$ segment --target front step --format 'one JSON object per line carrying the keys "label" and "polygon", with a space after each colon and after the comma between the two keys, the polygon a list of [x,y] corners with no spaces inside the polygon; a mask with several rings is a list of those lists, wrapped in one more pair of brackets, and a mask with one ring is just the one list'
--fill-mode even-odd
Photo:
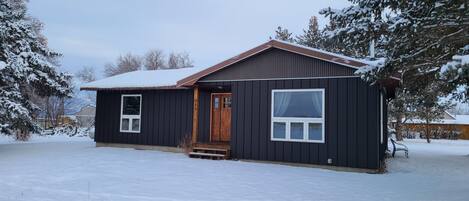
{"label": "front step", "polygon": [[229,159],[230,148],[220,148],[216,147],[216,148],[205,146],[195,145],[197,146],[193,147],[192,152],[189,153],[189,157],[194,158],[208,159],[217,160]]}
{"label": "front step", "polygon": [[216,160],[220,160],[225,159],[226,156],[222,154],[203,153],[199,152],[190,152],[189,155],[191,158],[211,159]]}

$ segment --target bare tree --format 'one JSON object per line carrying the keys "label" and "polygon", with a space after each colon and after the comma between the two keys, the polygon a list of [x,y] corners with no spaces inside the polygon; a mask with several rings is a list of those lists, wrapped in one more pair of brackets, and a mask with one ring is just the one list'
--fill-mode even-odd
{"label": "bare tree", "polygon": [[193,62],[190,58],[188,53],[187,52],[183,52],[181,53],[172,53],[169,55],[168,62],[168,68],[172,69],[179,68],[189,67],[193,67]]}
{"label": "bare tree", "polygon": [[164,56],[163,50],[153,49],[147,52],[144,57],[144,64],[146,69],[149,70],[155,70],[164,68],[166,63]]}
{"label": "bare tree", "polygon": [[124,73],[133,71],[140,70],[142,65],[142,59],[138,56],[127,53],[126,55],[122,55],[117,59],[116,64],[109,63],[105,65],[105,69],[104,72],[107,77],[112,76]]}
{"label": "bare tree", "polygon": [[94,68],[85,66],[76,73],[76,77],[82,81],[83,82],[91,82],[96,80],[96,77]]}
{"label": "bare tree", "polygon": [[193,60],[192,60],[187,52],[181,52],[183,53],[179,53],[179,59],[180,67],[183,68],[187,67],[191,67],[195,66],[193,64]]}
{"label": "bare tree", "polygon": [[65,107],[64,102],[65,102],[64,98],[61,98],[53,96],[51,97],[47,97],[46,100],[46,121],[48,120],[52,125],[50,126],[55,127],[57,127],[61,123],[62,117],[64,114],[64,109]]}

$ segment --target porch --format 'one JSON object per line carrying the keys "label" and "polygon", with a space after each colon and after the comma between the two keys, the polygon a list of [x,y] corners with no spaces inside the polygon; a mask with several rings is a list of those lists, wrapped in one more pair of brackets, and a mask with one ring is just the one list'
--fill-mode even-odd
{"label": "porch", "polygon": [[192,134],[192,150],[189,154],[190,157],[195,158],[211,159],[216,160],[225,159],[229,159],[231,149],[230,145],[231,137],[231,120],[232,116],[231,109],[232,104],[231,93],[231,86],[227,83],[204,83],[194,87],[193,127]]}

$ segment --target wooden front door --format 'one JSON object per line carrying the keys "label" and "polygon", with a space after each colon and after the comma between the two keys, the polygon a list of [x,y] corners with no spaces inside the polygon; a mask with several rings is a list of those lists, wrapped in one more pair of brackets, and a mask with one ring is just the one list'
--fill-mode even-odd
{"label": "wooden front door", "polygon": [[211,142],[226,142],[230,141],[231,133],[231,105],[232,101],[231,97],[231,93],[213,93],[211,97],[211,139],[210,137]]}

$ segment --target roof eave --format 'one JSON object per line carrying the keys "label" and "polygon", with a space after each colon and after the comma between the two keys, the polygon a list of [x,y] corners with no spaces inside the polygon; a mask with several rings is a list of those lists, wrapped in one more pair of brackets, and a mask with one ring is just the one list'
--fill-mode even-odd
{"label": "roof eave", "polygon": [[[253,56],[258,54],[268,49],[272,48],[276,48],[305,56],[322,60],[344,66],[356,69],[368,65],[368,64],[354,60],[338,57],[337,55],[327,54],[323,52],[317,51],[303,47],[298,46],[284,42],[279,41],[275,40],[271,40],[258,46],[248,50],[236,56],[229,59],[223,61],[211,67],[199,72],[182,79],[177,82],[177,86],[182,87],[191,87],[199,80],[203,77],[220,70],[226,67],[242,61]],[[341,62],[337,60],[335,62],[334,58],[337,59],[341,59],[345,62]],[[332,58],[334,59],[327,59]]]}
{"label": "roof eave", "polygon": [[162,90],[181,89],[188,89],[188,87],[182,87],[174,85],[170,86],[166,86],[154,87],[113,87],[109,88],[101,87],[80,87],[80,90],[85,91],[119,91],[138,90]]}

